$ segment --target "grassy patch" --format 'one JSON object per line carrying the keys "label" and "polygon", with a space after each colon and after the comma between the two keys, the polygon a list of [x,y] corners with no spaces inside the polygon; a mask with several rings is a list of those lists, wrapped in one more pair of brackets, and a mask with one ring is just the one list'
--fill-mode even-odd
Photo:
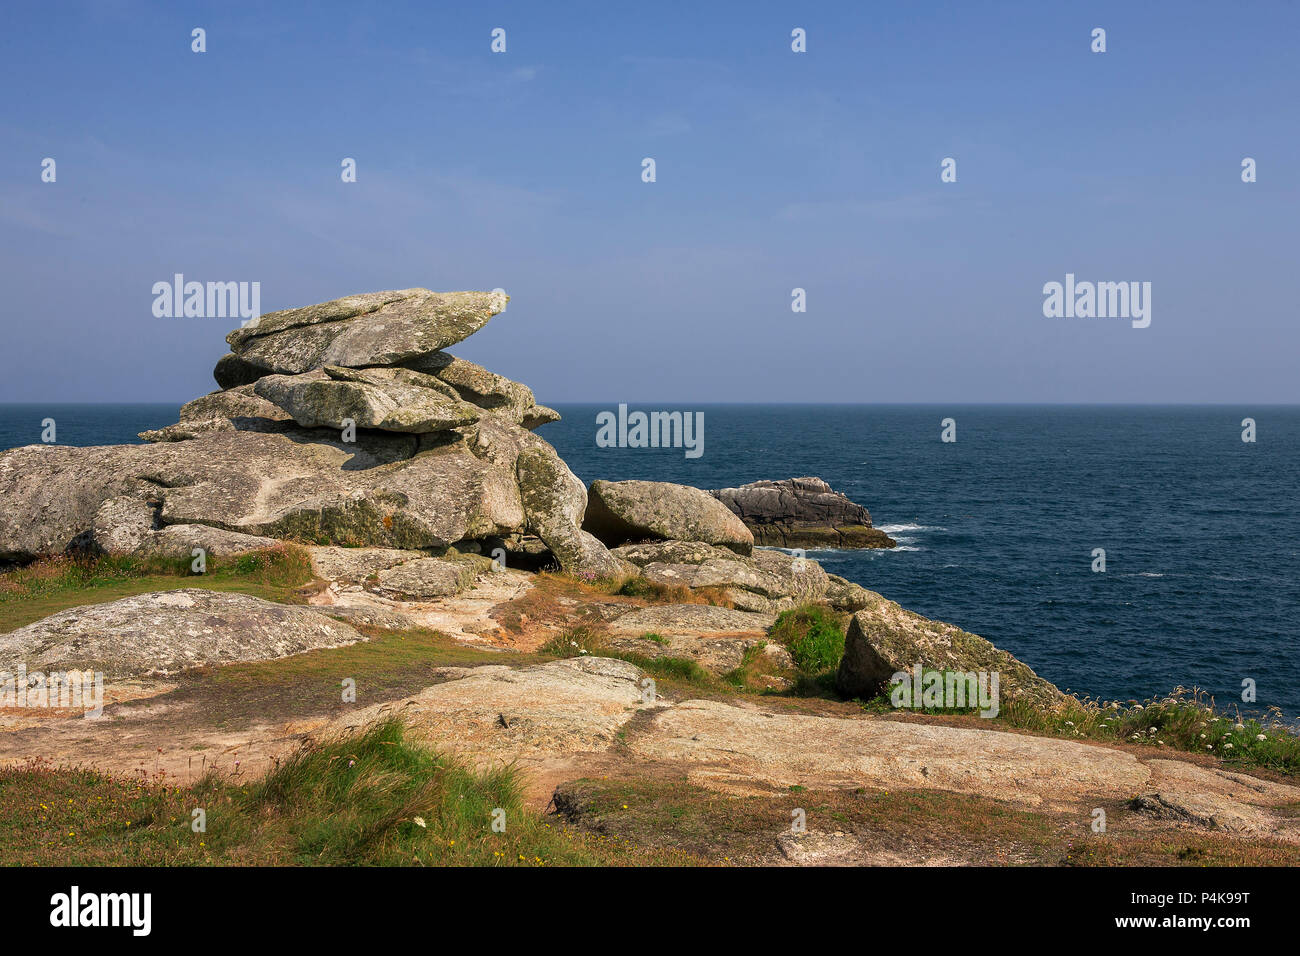
{"label": "grassy patch", "polygon": [[731,608],[735,606],[722,588],[708,587],[692,589],[682,585],[670,585],[651,581],[641,576],[635,576],[607,583],[607,593],[640,599],[652,604],[701,604]]}
{"label": "grassy patch", "polygon": [[289,721],[300,717],[340,715],[350,708],[341,699],[341,679],[355,679],[359,699],[365,704],[400,699],[442,680],[436,672],[439,667],[507,663],[516,664],[537,662],[536,655],[508,654],[464,645],[439,632],[421,628],[397,631],[358,625],[370,640],[338,648],[323,649],[275,660],[242,662],[196,669],[179,677],[179,687],[163,696],[124,704],[123,716],[130,719],[132,708],[164,705],[161,711],[144,719],[153,730],[175,727],[177,733],[201,720],[204,725],[231,731],[270,721]]}
{"label": "grassy patch", "polygon": [[299,590],[311,584],[314,578],[308,553],[289,544],[227,558],[209,557],[206,574],[192,574],[190,558],[65,555],[43,559],[26,566],[0,574],[0,634],[74,606],[111,601],[138,594],[196,586],[215,591],[237,591],[281,603],[305,603]]}
{"label": "grassy patch", "polygon": [[[914,689],[911,679],[888,687],[875,697],[861,702],[862,709],[872,713],[895,713],[901,710],[932,715],[963,715],[980,713],[979,699],[980,685],[972,686],[968,680],[969,672],[931,669],[922,671],[921,699],[913,701]],[[952,706],[925,702],[927,691],[931,686],[940,691],[943,700],[965,699],[969,706]],[[937,686],[933,683],[937,674]]]}
{"label": "grassy patch", "polygon": [[806,675],[819,675],[837,667],[843,654],[845,642],[845,616],[821,605],[807,604],[781,613],[769,631],[769,636],[787,648],[800,672]]}
{"label": "grassy patch", "polygon": [[809,831],[846,833],[859,842],[863,854],[888,854],[874,862],[922,861],[931,856],[951,857],[974,863],[1021,862],[1043,863],[1059,861],[1066,843],[1048,817],[975,796],[934,791],[812,791],[796,784],[782,794],[747,797],[729,796],[676,779],[639,778],[623,780],[579,780],[558,789],[555,802],[562,814],[577,826],[643,846],[676,847],[718,863],[764,863],[777,859],[777,838],[790,831],[794,810],[802,810]]}
{"label": "grassy patch", "polygon": [[[654,864],[697,862],[677,850],[648,852],[628,841],[613,841],[576,832],[522,805],[520,776],[511,767],[476,773],[457,760],[409,743],[401,724],[393,720],[349,739],[304,750],[260,780],[241,785],[210,776],[187,788],[165,787],[145,781],[121,781],[88,771],[33,766],[0,770],[0,863],[22,865],[467,865],[505,866]],[[206,814],[206,832],[192,831],[195,808]],[[493,819],[504,821],[504,833],[493,829]]]}
{"label": "grassy patch", "polygon": [[1293,776],[1300,773],[1300,739],[1274,709],[1263,720],[1220,711],[1206,692],[1179,688],[1166,697],[1126,703],[1071,699],[1065,706],[1048,712],[1013,699],[1003,704],[998,720],[1020,729],[1074,738],[1121,742],[1146,746],[1154,750],[1173,749],[1217,757],[1229,764],[1258,767]]}
{"label": "grassy patch", "polygon": [[717,683],[712,676],[694,660],[666,655],[654,657],[608,646],[608,634],[596,628],[579,626],[554,636],[538,649],[541,654],[563,658],[570,658],[589,655],[624,660],[659,678],[688,685],[712,687]]}
{"label": "grassy patch", "polygon": [[607,639],[604,633],[595,628],[587,626],[578,626],[567,630],[549,639],[538,649],[541,654],[562,658],[568,658],[591,655],[604,657],[603,650]]}

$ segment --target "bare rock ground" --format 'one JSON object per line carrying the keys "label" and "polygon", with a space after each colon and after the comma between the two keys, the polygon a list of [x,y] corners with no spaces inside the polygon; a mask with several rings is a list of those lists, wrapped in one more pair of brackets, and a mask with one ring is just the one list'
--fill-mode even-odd
{"label": "bare rock ground", "polygon": [[[676,780],[728,797],[773,797],[796,790],[849,792],[870,789],[957,794],[1025,810],[1083,818],[1091,806],[1128,806],[1152,827],[1300,843],[1300,787],[1189,760],[1147,757],[1129,748],[913,719],[883,719],[841,704],[797,714],[785,698],[694,699],[684,694],[648,694],[644,673],[628,662],[594,656],[539,663],[514,660],[511,651],[530,650],[571,616],[589,610],[597,618],[613,617],[610,633],[627,640],[651,630],[671,642],[757,640],[770,617],[701,605],[643,605],[631,601],[563,595],[539,605],[537,576],[517,571],[481,571],[462,595],[412,603],[373,593],[364,583],[372,575],[410,560],[410,552],[316,549],[314,567],[334,578],[312,596],[312,609],[284,607],[284,614],[313,615],[333,626],[321,648],[345,642],[353,629],[324,615],[407,623],[440,631],[464,645],[502,650],[500,663],[435,668],[420,689],[345,709],[307,706],[234,725],[215,719],[202,700],[184,696],[185,675],[151,683],[137,677],[113,682],[104,716],[97,721],[56,715],[37,724],[0,720],[0,763],[17,764],[36,758],[125,774],[144,772],[186,782],[212,766],[236,775],[256,775],[309,740],[336,736],[389,716],[401,716],[421,742],[463,755],[479,766],[513,762],[533,781],[527,796],[540,809],[559,783],[587,776]],[[909,851],[863,845],[852,832],[823,828],[802,835],[773,836],[766,862],[784,865],[951,863],[942,846]],[[180,592],[170,592],[169,601],[209,601]]]}

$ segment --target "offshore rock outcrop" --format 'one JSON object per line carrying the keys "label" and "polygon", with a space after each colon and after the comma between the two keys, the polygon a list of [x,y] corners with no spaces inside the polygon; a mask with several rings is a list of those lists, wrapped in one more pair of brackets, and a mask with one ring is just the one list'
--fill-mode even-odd
{"label": "offshore rock outcrop", "polygon": [[873,527],[869,511],[833,489],[819,477],[803,477],[777,481],[763,480],[732,488],[713,490],[709,492],[742,520],[752,533],[757,545],[791,548],[893,548],[897,543],[883,532]]}

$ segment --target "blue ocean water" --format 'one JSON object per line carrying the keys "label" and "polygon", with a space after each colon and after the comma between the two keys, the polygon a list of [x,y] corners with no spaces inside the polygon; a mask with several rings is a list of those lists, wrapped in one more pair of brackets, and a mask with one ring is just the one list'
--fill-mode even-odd
{"label": "blue ocean water", "polygon": [[[704,454],[688,460],[681,449],[597,448],[595,415],[613,405],[558,406],[565,419],[540,429],[581,478],[672,480],[711,489],[760,479],[815,475],[870,509],[875,522],[901,543],[894,551],[810,551],[828,570],[860,583],[925,616],[953,622],[1006,648],[1062,688],[1099,697],[1144,699],[1181,685],[1202,687],[1226,705],[1239,701],[1243,678],[1257,681],[1258,707],[1279,706],[1292,718],[1300,712],[1300,407],[942,406],[692,406],[705,414]],[[55,417],[61,444],[100,444],[135,441],[135,432],[175,421],[175,405],[26,406],[0,405],[0,448],[39,441],[42,418]],[[957,442],[940,442],[941,418],[956,419]],[[1258,422],[1258,442],[1240,441],[1245,416]],[[1105,548],[1107,572],[1093,573],[1093,548]]]}

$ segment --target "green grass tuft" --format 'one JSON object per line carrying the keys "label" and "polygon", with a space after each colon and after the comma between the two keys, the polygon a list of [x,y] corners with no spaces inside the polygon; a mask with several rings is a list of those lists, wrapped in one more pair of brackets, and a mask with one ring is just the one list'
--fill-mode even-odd
{"label": "green grass tuft", "polygon": [[768,634],[788,649],[798,670],[804,675],[817,676],[837,666],[843,654],[845,641],[844,616],[822,606],[809,604],[781,612]]}

